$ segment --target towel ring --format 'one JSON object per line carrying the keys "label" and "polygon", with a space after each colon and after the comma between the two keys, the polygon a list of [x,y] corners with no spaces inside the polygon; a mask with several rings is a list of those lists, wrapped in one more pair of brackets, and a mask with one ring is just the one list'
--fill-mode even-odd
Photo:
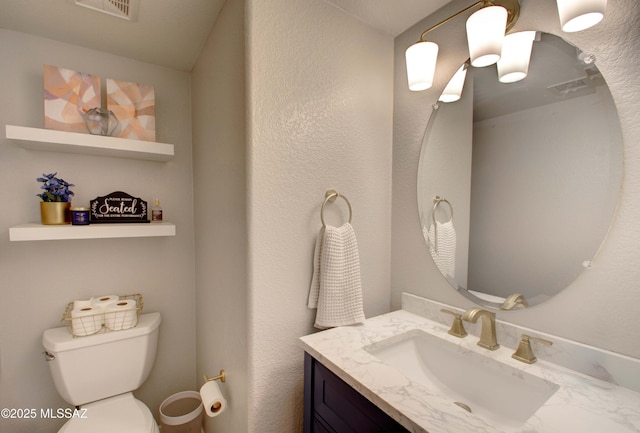
{"label": "towel ring", "polygon": [[433,200],[434,206],[433,205],[432,216],[432,220],[434,225],[436,224],[435,213],[436,210],[440,203],[444,202],[445,203],[449,206],[450,214],[450,221],[454,220],[453,219],[453,208],[450,202],[446,199],[442,198],[439,196],[435,196]]}
{"label": "towel ring", "polygon": [[348,199],[343,195],[339,193],[334,190],[328,190],[325,194],[325,199],[322,205],[321,210],[321,220],[323,227],[327,227],[326,226],[323,215],[325,206],[328,201],[333,202],[339,197],[343,198],[347,204],[349,211],[349,217],[348,222],[351,223],[352,219],[352,208],[350,203]]}

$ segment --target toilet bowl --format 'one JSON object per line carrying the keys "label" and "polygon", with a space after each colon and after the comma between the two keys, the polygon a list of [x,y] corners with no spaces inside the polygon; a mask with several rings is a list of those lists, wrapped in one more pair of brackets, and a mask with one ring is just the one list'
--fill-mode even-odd
{"label": "toilet bowl", "polygon": [[159,313],[142,314],[135,328],[81,337],[73,337],[65,327],[49,329],[44,332],[42,340],[51,374],[58,393],[70,404],[78,408],[58,433],[159,433],[159,429],[148,407],[133,396],[132,392],[140,387],[150,373],[156,353],[159,326],[161,321]]}
{"label": "toilet bowl", "polygon": [[76,411],[77,416],[70,419],[57,433],[159,433],[159,429],[150,411],[146,405],[133,397],[131,393],[125,394],[82,406],[80,410]]}

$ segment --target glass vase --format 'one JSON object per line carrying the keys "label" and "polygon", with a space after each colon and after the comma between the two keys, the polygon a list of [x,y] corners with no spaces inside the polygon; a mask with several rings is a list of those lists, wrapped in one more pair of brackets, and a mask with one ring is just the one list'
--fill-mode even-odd
{"label": "glass vase", "polygon": [[118,120],[112,111],[104,108],[92,108],[83,115],[84,122],[87,129],[92,135],[98,135],[109,136],[113,134],[119,123]]}

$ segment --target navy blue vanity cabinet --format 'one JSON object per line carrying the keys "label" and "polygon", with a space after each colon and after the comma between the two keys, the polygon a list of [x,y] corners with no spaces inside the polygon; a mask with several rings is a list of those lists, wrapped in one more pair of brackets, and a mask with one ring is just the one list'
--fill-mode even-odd
{"label": "navy blue vanity cabinet", "polygon": [[305,353],[304,408],[304,433],[409,433],[408,431],[385,413],[307,353]]}

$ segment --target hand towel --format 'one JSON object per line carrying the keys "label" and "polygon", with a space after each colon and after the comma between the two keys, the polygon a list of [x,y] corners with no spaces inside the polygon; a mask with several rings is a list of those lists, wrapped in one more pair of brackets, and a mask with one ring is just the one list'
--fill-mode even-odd
{"label": "hand towel", "polygon": [[435,224],[431,224],[428,231],[427,236],[430,252],[440,272],[446,277],[455,278],[456,242],[456,232],[452,221],[442,223],[437,220]]}
{"label": "hand towel", "polygon": [[365,319],[363,308],[359,254],[355,233],[351,224],[347,223],[340,227],[326,226],[321,230],[316,243],[314,254],[314,268],[307,306],[311,308],[317,308],[316,318],[314,326],[320,329],[362,323]]}

